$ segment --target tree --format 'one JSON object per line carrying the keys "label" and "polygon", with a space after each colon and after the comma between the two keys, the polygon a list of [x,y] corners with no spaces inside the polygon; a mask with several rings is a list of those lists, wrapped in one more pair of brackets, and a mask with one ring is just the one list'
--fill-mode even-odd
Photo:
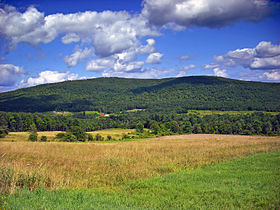
{"label": "tree", "polygon": [[6,128],[0,127],[0,138],[4,138],[7,134],[8,136],[8,129]]}
{"label": "tree", "polygon": [[72,133],[75,137],[76,135],[77,140],[80,141],[85,141],[86,139],[86,134],[85,132],[81,127],[77,126],[72,126],[70,129],[71,135]]}
{"label": "tree", "polygon": [[140,122],[139,121],[136,125],[136,132],[143,133],[144,131],[144,125]]}
{"label": "tree", "polygon": [[160,129],[160,127],[157,122],[154,121],[151,125],[150,128],[152,131],[152,133],[157,134],[159,133]]}
{"label": "tree", "polygon": [[92,134],[88,134],[88,141],[93,141],[94,139]]}
{"label": "tree", "polygon": [[37,131],[37,129],[34,123],[33,124],[32,123],[30,127],[29,138],[28,137],[29,141],[34,141],[32,142],[37,141],[38,136]]}

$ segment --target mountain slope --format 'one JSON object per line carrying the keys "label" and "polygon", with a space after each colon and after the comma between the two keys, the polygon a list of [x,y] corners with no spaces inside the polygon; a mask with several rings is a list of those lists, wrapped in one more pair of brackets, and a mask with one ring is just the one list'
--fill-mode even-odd
{"label": "mountain slope", "polygon": [[41,85],[0,94],[0,111],[42,112],[55,110],[64,111],[72,111],[95,110],[102,112],[117,112],[136,108],[147,109],[153,111],[169,111],[184,112],[188,109],[236,110],[255,110],[280,111],[280,83],[272,83],[248,82],[217,77],[203,76],[194,76],[190,77],[161,79],[135,79],[113,78],[101,78]]}

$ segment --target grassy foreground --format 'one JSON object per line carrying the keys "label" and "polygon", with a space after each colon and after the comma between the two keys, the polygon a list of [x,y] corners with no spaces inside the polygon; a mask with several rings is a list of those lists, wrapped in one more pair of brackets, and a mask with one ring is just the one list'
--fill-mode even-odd
{"label": "grassy foreground", "polygon": [[242,136],[220,135],[182,135],[180,136],[169,136],[129,142],[106,144],[84,143],[42,142],[0,142],[0,179],[4,184],[5,192],[12,193],[17,189],[27,187],[31,190],[35,190],[39,185],[49,189],[72,188],[110,188],[113,186],[123,185],[131,181],[138,179],[158,176],[180,171],[193,169],[251,155],[257,153],[278,151],[280,148],[280,137]]}
{"label": "grassy foreground", "polygon": [[278,209],[280,206],[280,151],[277,152],[257,154],[230,162],[221,163],[192,170],[186,170],[156,177],[145,179],[140,179],[118,187],[115,187],[114,191],[109,192],[104,190],[62,190],[54,191],[38,190],[34,192],[24,191],[18,191],[6,199],[8,207],[12,209],[145,209],[187,209],[191,208],[228,209]]}

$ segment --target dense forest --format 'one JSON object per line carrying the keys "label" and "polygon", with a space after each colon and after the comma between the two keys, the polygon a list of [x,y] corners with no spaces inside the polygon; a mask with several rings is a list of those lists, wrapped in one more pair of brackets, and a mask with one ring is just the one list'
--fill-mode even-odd
{"label": "dense forest", "polygon": [[109,113],[118,113],[122,111],[134,109],[144,109],[153,113],[164,112],[186,113],[188,109],[207,110],[251,110],[274,111],[280,111],[280,83],[274,83],[248,82],[217,77],[205,76],[194,76],[189,77],[162,79],[135,79],[113,78],[101,78],[41,85],[0,94],[0,111],[15,112],[31,112],[64,111],[78,112],[79,111],[95,111]]}
{"label": "dense forest", "polygon": [[280,114],[269,114],[261,112],[255,112],[244,114],[233,115],[227,114],[214,114],[201,116],[200,114],[192,113],[177,114],[173,113],[166,114],[164,113],[157,113],[157,114],[146,112],[125,113],[118,115],[113,115],[109,117],[95,116],[90,115],[86,116],[81,115],[81,118],[75,118],[71,116],[56,115],[52,114],[30,113],[18,113],[0,112],[0,127],[5,128],[10,131],[30,131],[30,127],[35,126],[38,131],[64,131],[71,130],[72,127],[79,127],[85,131],[91,131],[112,128],[137,128],[139,125],[149,129],[153,134],[160,135],[166,135],[190,133],[226,134],[260,135],[280,135]]}

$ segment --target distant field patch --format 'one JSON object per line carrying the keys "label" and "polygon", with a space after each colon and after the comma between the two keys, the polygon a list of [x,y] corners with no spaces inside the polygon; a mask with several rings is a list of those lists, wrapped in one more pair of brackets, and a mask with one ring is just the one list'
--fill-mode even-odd
{"label": "distant field patch", "polygon": [[222,115],[225,114],[233,115],[246,114],[251,114],[257,112],[261,112],[265,114],[270,114],[275,115],[280,114],[280,112],[274,112],[258,111],[226,111],[210,110],[188,110],[188,113],[199,114],[202,116],[216,114]]}

